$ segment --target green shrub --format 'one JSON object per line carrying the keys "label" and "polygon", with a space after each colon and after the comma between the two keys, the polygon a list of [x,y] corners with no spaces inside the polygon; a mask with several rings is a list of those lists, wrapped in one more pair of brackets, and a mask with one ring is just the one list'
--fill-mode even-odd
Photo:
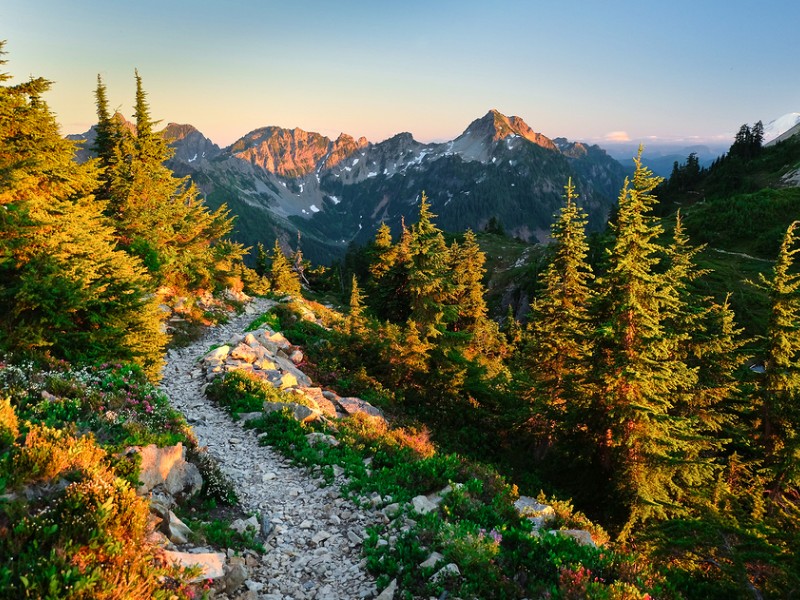
{"label": "green shrub", "polygon": [[275,331],[280,328],[280,322],[278,316],[272,310],[267,312],[263,313],[251,322],[245,329],[245,331],[254,331],[262,328],[266,326]]}
{"label": "green shrub", "polygon": [[309,400],[298,394],[289,395],[282,392],[269,383],[243,371],[231,371],[211,382],[206,391],[208,397],[214,400],[223,406],[235,417],[242,413],[255,412],[261,411],[265,401],[282,403],[292,402],[309,406],[315,408]]}

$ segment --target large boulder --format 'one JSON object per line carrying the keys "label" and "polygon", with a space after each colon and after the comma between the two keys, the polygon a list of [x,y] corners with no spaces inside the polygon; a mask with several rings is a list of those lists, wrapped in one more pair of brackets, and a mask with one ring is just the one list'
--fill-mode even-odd
{"label": "large boulder", "polygon": [[414,510],[417,514],[424,515],[437,510],[439,504],[430,500],[427,496],[420,495],[413,498],[411,501]]}
{"label": "large boulder", "polygon": [[186,449],[181,442],[173,446],[159,448],[154,444],[142,447],[131,447],[127,451],[139,453],[141,457],[140,472],[139,477],[140,485],[137,489],[138,494],[143,495],[157,489],[162,490],[173,497],[189,497],[200,491],[203,481],[199,470],[196,466],[185,459]]}
{"label": "large boulder", "polygon": [[191,580],[193,582],[200,582],[208,579],[215,580],[225,577],[225,554],[216,552],[210,553],[194,553],[171,551],[166,550],[162,552],[167,563],[185,568],[200,567],[201,573]]}
{"label": "large boulder", "polygon": [[250,346],[243,342],[230,351],[230,358],[251,364],[260,358],[254,349]]}
{"label": "large boulder", "polygon": [[263,409],[264,413],[279,412],[287,408],[290,409],[293,418],[300,422],[311,422],[321,418],[321,412],[304,405],[290,402],[286,403],[264,401]]}
{"label": "large boulder", "polygon": [[382,411],[369,403],[359,398],[353,397],[339,397],[336,401],[342,409],[344,413],[350,416],[361,413],[369,416],[383,418],[384,416]]}
{"label": "large boulder", "polygon": [[304,399],[304,403],[308,402],[314,407],[318,408],[326,417],[338,417],[336,405],[327,398],[319,387],[298,387],[290,391],[299,395]]}
{"label": "large boulder", "polygon": [[222,345],[208,352],[203,358],[204,361],[209,362],[213,362],[224,361],[227,357],[230,352],[231,347],[227,345]]}

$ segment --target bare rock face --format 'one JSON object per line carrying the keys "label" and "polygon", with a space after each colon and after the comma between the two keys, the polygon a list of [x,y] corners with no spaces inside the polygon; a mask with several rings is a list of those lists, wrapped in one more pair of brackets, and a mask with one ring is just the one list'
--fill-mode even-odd
{"label": "bare rock face", "polygon": [[354,153],[368,145],[366,138],[362,137],[356,141],[352,136],[342,133],[332,144],[330,152],[324,162],[324,168],[330,168],[335,166],[353,155]]}
{"label": "bare rock face", "polygon": [[383,414],[381,410],[373,406],[364,400],[353,397],[341,397],[336,401],[342,409],[344,413],[351,416],[360,413],[362,413],[370,416],[383,418]]}
{"label": "bare rock face", "polygon": [[192,533],[188,526],[176,516],[174,512],[169,511],[168,518],[164,521],[165,529],[164,533],[172,543],[178,545],[187,543]]}
{"label": "bare rock face", "polygon": [[271,173],[290,178],[302,177],[315,171],[318,164],[328,153],[331,143],[328,138],[317,133],[307,132],[298,128],[290,130],[277,127],[265,127],[251,132],[231,146],[230,151],[232,155],[258,166]]}
{"label": "bare rock face", "polygon": [[264,402],[263,409],[264,413],[279,412],[287,408],[291,410],[293,418],[297,421],[307,423],[317,420],[321,417],[321,413],[307,406],[295,403]]}
{"label": "bare rock face", "polygon": [[173,446],[159,448],[154,444],[142,447],[133,447],[128,450],[137,452],[141,455],[140,478],[141,484],[137,490],[137,494],[144,495],[156,489],[161,489],[172,497],[189,497],[200,491],[203,481],[198,468],[193,464],[185,460],[186,449],[181,442]]}

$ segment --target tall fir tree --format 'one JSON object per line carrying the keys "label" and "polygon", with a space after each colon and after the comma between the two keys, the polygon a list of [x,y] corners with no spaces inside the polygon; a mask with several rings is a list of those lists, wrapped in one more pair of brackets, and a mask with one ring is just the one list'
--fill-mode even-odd
{"label": "tall fir tree", "polygon": [[[0,85],[0,204],[0,337],[5,350],[37,353],[48,352],[54,356],[78,362],[121,360],[139,362],[153,379],[158,377],[166,336],[160,331],[160,313],[149,276],[138,260],[115,248],[114,231],[103,215],[104,204],[93,197],[92,192],[99,184],[96,161],[79,165],[74,160],[74,144],[61,136],[54,118],[41,96],[50,86],[41,77],[19,85]],[[2,73],[0,84],[4,84],[10,77]]]}
{"label": "tall fir tree", "polygon": [[396,323],[405,322],[410,313],[408,284],[410,261],[409,247],[410,243],[410,233],[403,223],[401,239],[397,244],[393,243],[390,228],[383,222],[377,232],[375,238],[367,250],[370,278],[367,284],[368,302],[374,314],[380,318],[389,320]]}
{"label": "tall fir tree", "polygon": [[551,229],[551,236],[554,241],[553,261],[540,277],[542,293],[531,305],[530,340],[527,350],[527,365],[537,386],[532,395],[539,400],[538,404],[553,426],[575,428],[580,415],[585,415],[585,399],[591,395],[589,376],[592,362],[593,346],[590,308],[595,297],[590,285],[595,277],[587,260],[589,249],[585,232],[588,217],[576,203],[577,193],[570,177],[565,188],[565,203]]}
{"label": "tall fir tree", "polygon": [[800,252],[797,233],[800,222],[794,221],[785,233],[771,279],[760,275],[760,287],[768,293],[771,301],[771,310],[766,341],[766,358],[762,384],[756,399],[758,410],[757,431],[763,454],[763,467],[771,497],[777,506],[794,505],[795,512],[800,512],[796,505],[800,489],[800,277],[794,257]]}
{"label": "tall fir tree", "polygon": [[111,194],[110,171],[118,158],[117,147],[121,140],[122,135],[121,126],[119,120],[110,114],[107,96],[107,89],[100,75],[98,75],[95,94],[98,122],[95,128],[96,134],[92,149],[99,160],[100,165],[104,165],[99,175],[100,185],[94,194],[103,201],[109,201]]}
{"label": "tall fir tree", "polygon": [[364,314],[364,307],[363,305],[364,297],[359,288],[357,278],[353,274],[351,285],[351,290],[349,304],[349,312],[345,320],[345,332],[350,335],[357,335],[364,332],[366,324],[366,318]]}
{"label": "tall fir tree", "polygon": [[281,247],[278,239],[276,239],[273,249],[270,276],[271,287],[275,292],[300,297],[301,295],[301,283],[299,277],[292,267]]}
{"label": "tall fir tree", "polygon": [[[117,128],[118,138],[112,154],[104,152],[98,156],[105,173],[104,182],[97,190],[104,195],[107,185],[109,201],[108,213],[114,221],[120,244],[130,253],[140,257],[166,293],[177,295],[220,288],[231,274],[221,270],[220,265],[238,263],[246,250],[239,244],[227,244],[215,250],[214,246],[231,231],[233,223],[225,206],[212,212],[207,209],[196,187],[186,178],[176,178],[164,164],[172,152],[162,135],[154,130],[156,123],[151,118],[141,78],[136,72],[135,132]],[[105,122],[109,119],[104,101],[105,89],[102,83],[98,86],[98,119]],[[229,261],[219,261],[219,251],[223,248],[229,252]]]}
{"label": "tall fir tree", "polygon": [[420,329],[420,336],[425,340],[437,338],[442,334],[447,323],[455,318],[455,311],[446,305],[452,291],[450,268],[448,261],[448,251],[442,232],[435,226],[427,197],[424,191],[421,196],[418,222],[413,225],[410,232],[408,290],[410,302],[410,318]]}
{"label": "tall fir tree", "polygon": [[599,446],[601,464],[610,478],[618,501],[625,507],[624,524],[620,537],[627,538],[636,524],[652,519],[662,519],[682,511],[687,489],[704,483],[702,475],[687,457],[691,452],[691,419],[671,414],[676,393],[693,385],[695,374],[677,355],[676,340],[665,328],[665,307],[674,304],[676,291],[658,272],[661,250],[656,241],[664,230],[651,212],[657,198],[651,192],[661,180],[642,164],[640,148],[632,181],[627,181],[620,195],[613,248],[609,251],[609,270],[599,286],[602,291],[603,325],[599,342],[599,387],[592,426]]}
{"label": "tall fir tree", "polygon": [[463,245],[454,241],[448,250],[452,282],[451,297],[447,302],[453,305],[455,320],[449,325],[449,329],[454,332],[457,340],[456,347],[468,360],[473,360],[487,369],[487,375],[494,376],[506,372],[502,360],[508,351],[505,341],[496,322],[489,318],[488,309],[485,298],[486,288],[484,284],[486,256],[480,248],[475,234],[469,229],[464,235]]}

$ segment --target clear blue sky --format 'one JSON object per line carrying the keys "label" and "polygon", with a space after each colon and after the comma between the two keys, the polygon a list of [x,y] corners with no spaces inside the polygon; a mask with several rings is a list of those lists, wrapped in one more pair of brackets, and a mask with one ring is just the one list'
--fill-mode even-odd
{"label": "clear blue sky", "polygon": [[457,0],[292,0],[195,0],[0,0],[0,39],[6,39],[6,70],[18,81],[34,74],[56,82],[47,98],[65,133],[84,132],[94,121],[94,90],[97,73],[105,77],[111,105],[131,117],[135,67],[140,70],[155,119],[193,124],[214,141],[225,146],[254,128],[269,125],[297,127],[335,137],[342,131],[377,142],[403,130],[421,141],[451,139],[491,108],[522,117],[536,132],[604,144],[606,138],[729,140],[740,125],[800,111],[799,1],[681,0],[589,0],[497,1]]}

